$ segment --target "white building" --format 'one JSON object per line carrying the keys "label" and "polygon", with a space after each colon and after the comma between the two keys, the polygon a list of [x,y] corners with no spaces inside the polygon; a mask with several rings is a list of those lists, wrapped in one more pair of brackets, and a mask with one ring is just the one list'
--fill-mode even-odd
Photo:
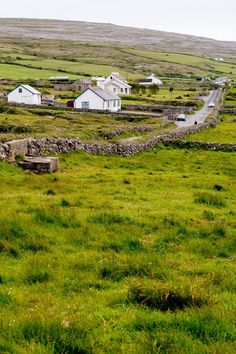
{"label": "white building", "polygon": [[103,111],[118,112],[121,108],[121,98],[111,92],[108,91],[98,87],[91,87],[93,88],[89,88],[79,95],[74,101],[74,108],[79,109],[99,110]]}
{"label": "white building", "polygon": [[220,57],[215,57],[214,60],[218,62],[224,62],[224,58]]}
{"label": "white building", "polygon": [[41,93],[35,89],[28,85],[20,85],[8,94],[8,102],[11,103],[16,103],[30,105],[41,105]]}
{"label": "white building", "polygon": [[214,84],[220,86],[224,86],[231,80],[226,76],[222,76],[224,77],[220,77],[212,81],[213,83]]}
{"label": "white building", "polygon": [[153,74],[152,75],[148,77],[145,79],[140,80],[139,83],[139,84],[147,87],[153,85],[163,85],[163,82]]}
{"label": "white building", "polygon": [[97,86],[98,86],[103,89],[107,90],[115,94],[119,95],[123,95],[130,94],[131,92],[131,88],[132,88],[124,78],[117,72],[114,72],[106,78],[98,78],[97,82]]}

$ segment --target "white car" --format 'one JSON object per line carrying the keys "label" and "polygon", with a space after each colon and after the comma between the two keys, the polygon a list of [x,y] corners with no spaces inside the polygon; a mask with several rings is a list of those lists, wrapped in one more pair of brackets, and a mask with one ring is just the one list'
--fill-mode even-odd
{"label": "white car", "polygon": [[208,105],[209,108],[211,108],[215,107],[215,103],[214,102],[210,102]]}
{"label": "white car", "polygon": [[186,117],[185,114],[179,114],[177,118],[177,121],[186,121]]}

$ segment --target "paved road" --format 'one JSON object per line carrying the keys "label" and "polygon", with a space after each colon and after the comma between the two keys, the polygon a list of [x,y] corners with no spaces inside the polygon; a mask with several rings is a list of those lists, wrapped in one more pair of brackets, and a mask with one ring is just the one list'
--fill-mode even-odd
{"label": "paved road", "polygon": [[198,123],[204,123],[205,119],[207,118],[214,108],[209,108],[208,106],[209,102],[214,102],[215,104],[218,103],[221,93],[221,88],[217,90],[211,91],[210,95],[206,97],[202,97],[205,102],[205,103],[204,107],[200,110],[191,115],[186,115],[186,121],[175,121],[177,127],[181,128],[188,127],[194,125],[195,121]]}

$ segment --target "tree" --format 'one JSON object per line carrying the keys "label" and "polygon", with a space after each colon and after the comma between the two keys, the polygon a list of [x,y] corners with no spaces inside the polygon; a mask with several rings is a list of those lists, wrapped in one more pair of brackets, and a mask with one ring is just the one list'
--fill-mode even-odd
{"label": "tree", "polygon": [[153,95],[157,94],[159,90],[159,86],[157,84],[153,84],[148,88],[150,89],[150,93]]}

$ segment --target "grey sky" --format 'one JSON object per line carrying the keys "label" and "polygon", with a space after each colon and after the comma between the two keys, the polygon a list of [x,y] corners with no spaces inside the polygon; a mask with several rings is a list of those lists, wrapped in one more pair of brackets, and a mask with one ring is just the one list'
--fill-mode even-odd
{"label": "grey sky", "polygon": [[236,8],[236,0],[149,0],[41,0],[38,2],[30,0],[8,0],[6,1],[1,1],[0,17],[12,17],[45,18],[62,19],[97,22],[105,22],[123,25],[163,30],[173,32],[193,34],[208,37],[225,40],[236,40],[236,22],[235,18]]}

